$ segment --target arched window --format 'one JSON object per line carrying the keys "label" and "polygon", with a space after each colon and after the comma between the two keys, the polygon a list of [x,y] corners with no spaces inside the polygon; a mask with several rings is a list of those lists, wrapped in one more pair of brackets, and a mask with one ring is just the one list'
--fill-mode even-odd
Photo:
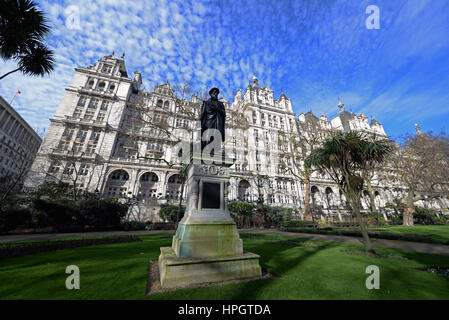
{"label": "arched window", "polygon": [[99,83],[98,86],[98,90],[104,91],[105,87],[105,81],[104,83],[103,81]]}
{"label": "arched window", "polygon": [[177,174],[173,174],[175,175],[170,176],[168,180],[168,183],[175,184],[181,184],[182,182],[181,177]]}
{"label": "arched window", "polygon": [[111,84],[109,88],[109,92],[113,93],[115,90],[115,85],[113,84]]}
{"label": "arched window", "polygon": [[88,83],[87,87],[90,89],[92,89],[94,85],[94,80],[90,80]]}
{"label": "arched window", "polygon": [[182,182],[181,177],[177,174],[173,174],[175,175],[170,176],[168,180],[168,183],[166,193],[166,197],[168,198],[175,199],[179,199],[180,194],[181,190]]}
{"label": "arched window", "polygon": [[129,180],[129,175],[126,171],[122,170],[115,170],[111,175],[111,180],[120,180],[125,181]]}
{"label": "arched window", "polygon": [[141,182],[158,182],[158,176],[153,172],[148,172],[144,174],[143,174],[140,179]]}
{"label": "arched window", "polygon": [[169,102],[167,101],[165,101],[164,106],[165,108],[169,108]]}
{"label": "arched window", "polygon": [[246,201],[250,200],[250,185],[248,181],[244,180],[243,180],[239,182],[238,191],[238,198],[241,200]]}
{"label": "arched window", "polygon": [[157,107],[162,108],[163,104],[163,101],[159,99],[157,102]]}
{"label": "arched window", "polygon": [[317,200],[316,196],[319,192],[319,190],[316,186],[312,186],[311,189],[311,193],[312,203],[316,203],[314,202]]}

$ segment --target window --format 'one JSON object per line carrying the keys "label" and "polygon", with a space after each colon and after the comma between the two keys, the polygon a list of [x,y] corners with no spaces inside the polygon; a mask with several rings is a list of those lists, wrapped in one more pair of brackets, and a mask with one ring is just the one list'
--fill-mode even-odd
{"label": "window", "polygon": [[100,112],[97,117],[97,122],[103,122],[105,118],[105,113]]}
{"label": "window", "polygon": [[105,100],[103,100],[101,105],[100,110],[102,110],[106,111],[108,108],[110,104],[110,102]]}
{"label": "window", "polygon": [[82,175],[88,175],[89,169],[91,167],[87,164],[82,164],[80,168],[80,170],[79,174]]}
{"label": "window", "polygon": [[74,164],[72,163],[69,164],[68,163],[64,171],[65,174],[73,174],[75,170]]}
{"label": "window", "polygon": [[125,181],[129,179],[129,175],[126,171],[122,170],[117,170],[112,173],[111,178],[113,180],[123,180]]}
{"label": "window", "polygon": [[113,84],[111,84],[109,88],[109,92],[112,93],[115,91],[115,85]]}
{"label": "window", "polygon": [[94,80],[90,80],[88,83],[87,87],[90,89],[92,89],[94,85]]}
{"label": "window", "polygon": [[81,106],[81,107],[85,106],[85,105],[87,98],[83,96],[82,95],[78,101],[77,106]]}
{"label": "window", "polygon": [[103,91],[104,91],[105,87],[105,82],[103,81],[99,83],[98,86],[98,90]]}
{"label": "window", "polygon": [[97,141],[98,141],[101,133],[101,130],[97,129],[93,130],[93,131],[90,137],[90,140]]}
{"label": "window", "polygon": [[65,140],[61,141],[60,142],[58,148],[59,150],[63,151],[68,150],[69,141],[63,141]]}
{"label": "window", "polygon": [[49,169],[49,173],[55,173],[59,172],[60,168],[60,166],[61,166],[59,162],[53,162]]}
{"label": "window", "polygon": [[76,107],[74,112],[73,117],[77,118],[81,118],[82,111],[83,110],[79,108],[77,107]]}
{"label": "window", "polygon": [[94,141],[93,143],[91,140],[87,146],[86,150],[86,154],[91,154],[95,153],[97,145],[97,142]]}
{"label": "window", "polygon": [[90,110],[86,111],[85,115],[84,116],[84,120],[92,120],[95,114],[95,112],[93,111],[88,111]]}
{"label": "window", "polygon": [[163,104],[163,101],[162,100],[158,100],[157,103],[157,107],[162,108]]}
{"label": "window", "polygon": [[88,108],[96,109],[99,103],[99,99],[91,99],[89,103]]}
{"label": "window", "polygon": [[85,141],[88,131],[89,130],[85,128],[81,128],[79,132],[78,133],[77,137],[81,142]]}
{"label": "window", "polygon": [[180,184],[182,183],[181,179],[179,175],[176,174],[169,177],[171,178],[168,179],[168,183],[175,183]]}
{"label": "window", "polygon": [[63,134],[63,136],[64,138],[69,140],[73,135],[74,133],[74,128],[66,128]]}
{"label": "window", "polygon": [[74,142],[73,148],[73,152],[75,152],[76,153],[81,151],[83,144],[78,142],[76,142],[75,144]]}
{"label": "window", "polygon": [[104,64],[101,70],[101,72],[106,73],[111,73],[112,69],[112,66],[107,64]]}

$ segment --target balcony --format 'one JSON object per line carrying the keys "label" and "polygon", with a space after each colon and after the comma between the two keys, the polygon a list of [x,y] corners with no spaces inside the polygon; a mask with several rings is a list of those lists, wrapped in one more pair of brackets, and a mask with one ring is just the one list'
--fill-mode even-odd
{"label": "balcony", "polygon": [[79,93],[82,94],[94,95],[107,98],[114,100],[116,97],[115,93],[107,91],[90,88],[83,87],[79,87],[78,90]]}
{"label": "balcony", "polygon": [[79,117],[69,116],[66,115],[64,121],[64,122],[69,123],[75,124],[79,124],[91,126],[99,128],[104,128],[106,127],[106,123],[104,121],[100,121],[92,119],[89,120],[80,118]]}
{"label": "balcony", "polygon": [[141,164],[146,165],[157,165],[166,164],[162,161],[164,160],[160,160],[141,158],[135,158],[115,157],[111,157],[110,160],[111,161],[123,163]]}

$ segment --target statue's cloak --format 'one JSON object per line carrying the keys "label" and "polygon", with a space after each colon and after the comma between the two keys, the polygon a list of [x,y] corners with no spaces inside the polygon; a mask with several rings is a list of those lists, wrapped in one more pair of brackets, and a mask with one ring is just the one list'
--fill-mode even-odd
{"label": "statue's cloak", "polygon": [[225,141],[225,121],[226,113],[225,108],[223,103],[217,100],[210,99],[203,102],[200,118],[201,124],[201,135],[208,129],[217,129],[221,133],[222,141]]}

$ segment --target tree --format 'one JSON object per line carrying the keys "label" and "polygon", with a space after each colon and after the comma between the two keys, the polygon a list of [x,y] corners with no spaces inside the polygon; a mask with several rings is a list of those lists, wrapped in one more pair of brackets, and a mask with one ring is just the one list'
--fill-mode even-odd
{"label": "tree", "polygon": [[[45,168],[44,173],[45,171],[46,176],[56,181],[70,184],[72,199],[76,201],[83,192],[86,195],[91,191],[96,192],[98,191],[98,182],[93,190],[89,188],[90,181],[94,175],[97,168],[101,165],[101,172],[104,166],[104,164],[98,158],[98,154],[93,154],[93,157],[87,157],[88,155],[78,149],[74,146],[69,150],[59,150],[59,153],[55,153],[48,155],[51,162],[50,168]],[[86,189],[84,191],[79,187],[87,183]],[[63,151],[63,155],[58,154]]]}
{"label": "tree", "polygon": [[0,76],[0,80],[12,73],[19,71],[27,75],[38,76],[43,76],[53,71],[55,67],[55,63],[53,51],[47,48],[43,42],[45,37],[49,34],[50,30],[43,12],[37,8],[37,4],[30,0],[0,0],[0,56],[5,60],[13,60],[17,62],[18,68]]}
{"label": "tree", "polygon": [[318,170],[317,167],[308,166],[304,160],[319,146],[323,143],[324,139],[328,137],[331,133],[330,125],[325,121],[316,117],[311,111],[305,114],[303,119],[298,119],[297,126],[293,127],[291,132],[281,132],[279,135],[279,145],[286,144],[286,146],[280,150],[287,154],[279,157],[281,169],[291,174],[305,185],[305,189],[304,202],[305,206],[304,211],[305,215],[311,215],[314,226],[315,224],[314,213],[316,210],[315,205],[312,211],[310,200],[310,186],[312,174]]}
{"label": "tree", "polygon": [[353,211],[358,219],[363,237],[365,241],[365,248],[366,252],[374,253],[375,252],[372,246],[365,223],[360,212],[360,204],[361,194],[363,190],[364,178],[371,168],[371,163],[382,163],[392,149],[391,142],[387,139],[383,139],[379,138],[375,135],[369,135],[365,133],[353,131],[347,132],[338,132],[324,142],[322,147],[313,150],[306,160],[306,165],[310,167],[316,167],[322,172],[326,173],[339,187],[349,201]]}
{"label": "tree", "polygon": [[428,201],[442,196],[446,190],[446,196],[449,196],[447,183],[449,155],[446,135],[433,135],[431,132],[426,134],[420,131],[415,136],[409,135],[401,145],[396,145],[395,152],[391,154],[389,163],[391,166],[388,176],[390,182],[394,183],[398,186],[405,186],[406,190],[403,200],[405,204],[403,214],[403,226],[414,226],[413,215],[415,212],[415,203],[419,201]]}

